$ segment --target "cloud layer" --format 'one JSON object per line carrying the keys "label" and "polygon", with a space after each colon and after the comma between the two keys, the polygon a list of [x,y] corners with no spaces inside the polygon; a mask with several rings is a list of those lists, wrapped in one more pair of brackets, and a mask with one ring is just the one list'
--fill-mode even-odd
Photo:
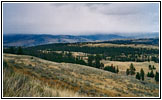
{"label": "cloud layer", "polygon": [[157,3],[4,3],[3,6],[3,32],[6,33],[22,33],[55,34],[67,34],[76,35],[85,34],[106,33],[126,33],[149,32],[157,32],[159,29],[159,4]]}

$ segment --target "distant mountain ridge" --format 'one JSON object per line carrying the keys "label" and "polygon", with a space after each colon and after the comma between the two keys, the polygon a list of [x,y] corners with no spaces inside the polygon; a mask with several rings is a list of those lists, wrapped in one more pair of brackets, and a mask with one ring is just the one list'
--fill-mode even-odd
{"label": "distant mountain ridge", "polygon": [[81,36],[81,37],[89,39],[94,41],[98,40],[102,40],[102,41],[106,40],[115,39],[119,39],[128,38],[123,36],[112,34],[96,34],[94,35],[89,35],[85,36],[87,35]]}
{"label": "distant mountain ridge", "polygon": [[64,35],[54,35],[38,34],[40,35],[36,34],[15,34],[11,35],[4,35],[3,38],[3,45],[6,46],[32,46],[45,44],[56,43],[70,43],[83,42],[87,42],[101,40],[107,40],[121,38],[125,38],[125,37],[117,35],[101,35],[97,34],[97,35],[80,36]]}
{"label": "distant mountain ridge", "polygon": [[65,35],[48,35],[40,34],[42,35],[32,34],[16,34],[14,35],[4,35],[3,38],[3,45],[6,46],[32,46],[45,44],[54,43],[69,43],[80,42],[84,42],[91,41],[85,38],[75,36]]}
{"label": "distant mountain ridge", "polygon": [[86,35],[75,36],[71,35],[57,35],[41,34],[4,34],[3,37],[3,46],[26,46],[24,47],[33,46],[46,44],[57,43],[68,43],[85,42],[102,41],[110,40],[115,39],[121,39],[138,38],[153,37],[157,37],[158,35],[158,33],[154,34],[148,34],[150,35],[145,34],[134,36],[124,36],[113,34],[102,34]]}

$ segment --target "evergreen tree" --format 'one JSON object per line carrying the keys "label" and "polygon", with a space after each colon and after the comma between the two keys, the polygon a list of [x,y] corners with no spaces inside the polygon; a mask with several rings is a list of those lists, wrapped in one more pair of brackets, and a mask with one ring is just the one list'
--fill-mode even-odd
{"label": "evergreen tree", "polygon": [[154,77],[153,69],[152,71],[151,69],[150,76],[150,77]]}
{"label": "evergreen tree", "polygon": [[141,79],[140,74],[141,73],[137,72],[136,77],[136,79],[140,80]]}
{"label": "evergreen tree", "polygon": [[95,60],[95,66],[96,68],[100,68],[100,61],[101,59],[100,55],[96,55]]}
{"label": "evergreen tree", "polygon": [[150,62],[150,59],[148,57],[148,62]]}
{"label": "evergreen tree", "polygon": [[150,74],[148,71],[147,77],[149,77],[153,78],[154,76],[153,70],[151,70]]}
{"label": "evergreen tree", "polygon": [[134,75],[135,74],[135,70],[136,70],[132,62],[130,65],[129,73],[130,75]]}
{"label": "evergreen tree", "polygon": [[150,64],[149,66],[149,70],[152,70],[152,68]]}
{"label": "evergreen tree", "polygon": [[119,71],[118,67],[117,65],[116,73],[120,72]]}
{"label": "evergreen tree", "polygon": [[149,70],[152,70],[156,69],[154,65],[153,66],[149,65]]}
{"label": "evergreen tree", "polygon": [[140,76],[143,81],[144,79],[144,70],[142,68],[140,71]]}
{"label": "evergreen tree", "polygon": [[159,72],[156,72],[155,77],[155,81],[158,82],[159,82]]}
{"label": "evergreen tree", "polygon": [[126,75],[129,75],[129,69],[126,70]]}
{"label": "evergreen tree", "polygon": [[150,77],[150,73],[148,71],[147,76],[148,77]]}

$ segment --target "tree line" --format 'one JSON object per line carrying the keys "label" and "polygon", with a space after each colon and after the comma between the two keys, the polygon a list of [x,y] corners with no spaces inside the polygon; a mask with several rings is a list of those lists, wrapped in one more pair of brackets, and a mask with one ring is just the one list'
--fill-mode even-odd
{"label": "tree line", "polygon": [[104,67],[104,70],[113,72],[114,73],[118,73],[119,72],[118,65],[116,69],[115,65],[114,67],[112,63],[111,66],[108,66]]}
{"label": "tree line", "polygon": [[53,51],[66,51],[77,52],[81,52],[91,54],[98,54],[102,55],[102,56],[105,60],[107,56],[108,57],[110,58],[107,60],[116,61],[133,61],[137,62],[152,61],[158,62],[159,60],[159,56],[158,58],[159,52],[159,50],[157,49],[138,48],[128,47],[96,47],[82,46],[82,43],[75,43],[71,44],[67,43],[59,43],[57,44],[50,44],[38,46],[30,47],[29,47],[25,49],[32,50],[48,50],[46,49]]}
{"label": "tree line", "polygon": [[[52,52],[47,53],[43,53],[43,52],[39,50],[35,50],[34,48],[34,50],[30,49],[30,51],[27,49],[20,47],[9,47],[11,48],[4,49],[4,53],[8,53],[22,55],[22,54],[27,55],[29,55],[37,57],[48,60],[58,62],[74,63],[77,64],[86,65],[100,69],[107,70],[105,71],[110,71],[114,73],[118,73],[119,72],[118,65],[116,69],[116,67],[112,65],[110,66],[105,66],[104,68],[104,64],[100,62],[103,58],[103,56],[98,54],[96,55],[92,55],[88,56],[88,62],[86,62],[82,59],[81,58],[77,58],[73,57],[71,52],[63,53],[65,52],[60,53]],[[145,74],[143,69],[140,70],[140,72],[135,72],[136,70],[132,62],[129,67],[126,71],[126,75],[135,75],[136,73],[136,79],[143,80],[144,80],[144,78]],[[157,72],[154,74],[153,70],[155,70],[156,69],[154,65],[149,65],[148,68],[152,71],[147,73],[147,77],[149,77],[154,78],[155,76],[155,79],[158,83],[159,79],[159,72]]]}
{"label": "tree line", "polygon": [[63,50],[61,53],[51,52],[42,53],[44,52],[40,50],[30,50],[30,51],[25,49],[21,47],[16,48],[12,47],[9,48],[4,50],[5,54],[6,53],[18,54],[29,55],[37,57],[47,60],[58,62],[74,63],[77,64],[86,65],[100,69],[107,70],[105,71],[110,71],[116,73],[120,72],[119,71],[118,66],[116,70],[114,66],[106,66],[104,69],[104,65],[105,64],[101,63],[101,61],[103,58],[102,56],[98,54],[96,55],[92,55],[88,56],[88,61],[86,62],[82,59],[79,57],[73,57],[72,53],[70,52],[66,52],[65,54]]}

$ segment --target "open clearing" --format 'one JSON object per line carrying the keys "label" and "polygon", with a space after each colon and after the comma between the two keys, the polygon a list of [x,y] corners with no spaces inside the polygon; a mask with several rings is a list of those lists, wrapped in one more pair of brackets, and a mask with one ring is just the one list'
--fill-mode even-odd
{"label": "open clearing", "polygon": [[151,45],[137,44],[119,44],[105,43],[95,43],[91,44],[93,43],[89,43],[87,44],[80,45],[83,46],[98,47],[129,47],[138,48],[142,48],[155,49],[159,49],[159,47],[157,46]]}
{"label": "open clearing", "polygon": [[156,69],[156,70],[153,71],[156,72],[156,71],[159,72],[159,63],[156,63],[152,61],[150,62],[126,62],[114,61],[110,61],[102,60],[102,63],[104,63],[104,66],[108,66],[109,64],[109,67],[112,63],[114,66],[118,66],[120,71],[122,72],[126,72],[126,69],[128,69],[131,63],[133,64],[137,72],[138,72],[142,69],[140,68],[143,68],[145,73],[148,74],[146,73],[150,72],[149,67],[147,66],[152,65],[154,65]]}

